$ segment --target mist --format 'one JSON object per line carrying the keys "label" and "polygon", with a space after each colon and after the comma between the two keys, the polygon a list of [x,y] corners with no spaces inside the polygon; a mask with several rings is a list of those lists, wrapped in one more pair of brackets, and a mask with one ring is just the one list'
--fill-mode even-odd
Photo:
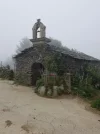
{"label": "mist", "polygon": [[100,59],[100,10],[99,5],[100,7],[100,1],[98,0],[81,0],[83,1],[77,0],[49,0],[51,1],[43,0],[12,0],[8,0],[10,1],[4,0],[0,0],[0,61],[3,61],[14,54],[16,50],[16,46],[18,45],[20,40],[24,37],[32,38],[32,27],[39,17],[46,26],[46,31],[47,37],[52,37],[61,41],[63,45],[69,47],[69,48],[73,48],[92,56],[97,58]]}

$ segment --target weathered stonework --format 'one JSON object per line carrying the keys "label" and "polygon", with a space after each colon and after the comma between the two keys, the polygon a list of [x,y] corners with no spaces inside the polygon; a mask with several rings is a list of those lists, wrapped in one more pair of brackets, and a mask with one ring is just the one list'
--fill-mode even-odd
{"label": "weathered stonework", "polygon": [[[46,34],[46,30],[45,32],[46,28],[45,26],[41,21],[40,23],[40,19],[38,19],[36,23],[34,25],[32,29],[33,33],[33,39],[37,39],[37,33],[40,32],[40,36],[41,38],[45,38]],[[36,31],[39,29],[40,27],[40,31]]]}
{"label": "weathered stonework", "polygon": [[[86,63],[96,66],[100,67],[100,61],[95,59],[93,60],[85,59],[81,58],[77,58],[69,54],[66,54],[62,52],[58,51],[52,47],[52,46],[47,43],[50,42],[50,39],[46,38],[45,35],[45,31],[46,27],[38,20],[35,24],[33,28],[33,39],[31,39],[32,43],[33,43],[33,47],[26,49],[19,54],[15,56],[16,64],[16,75],[18,76],[17,80],[18,79],[22,78],[23,80],[23,84],[30,85],[32,84],[32,65],[35,63],[41,63],[44,67],[46,69],[44,62],[44,58],[47,56],[50,56],[56,53],[60,53],[62,56],[62,60],[64,61],[66,68],[66,72],[70,72],[79,71],[82,66]],[[37,28],[38,28],[40,27],[41,34],[41,38],[37,38]]]}

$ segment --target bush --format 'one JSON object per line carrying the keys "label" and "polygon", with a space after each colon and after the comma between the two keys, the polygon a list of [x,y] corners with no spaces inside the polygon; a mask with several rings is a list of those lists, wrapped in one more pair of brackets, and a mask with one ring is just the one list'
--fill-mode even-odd
{"label": "bush", "polygon": [[58,87],[57,91],[58,93],[58,95],[62,95],[63,93],[62,89]]}
{"label": "bush", "polygon": [[13,80],[14,78],[14,74],[13,70],[10,70],[9,73],[9,80]]}
{"label": "bush", "polygon": [[72,92],[76,95],[78,95],[85,98],[90,99],[94,97],[94,95],[95,97],[97,92],[96,89],[89,83],[91,83],[89,77],[86,83],[86,79],[81,80],[78,82],[77,80],[76,84],[73,84],[72,87]]}
{"label": "bush", "polygon": [[37,89],[41,87],[42,86],[44,86],[44,82],[42,78],[36,81],[36,87]]}
{"label": "bush", "polygon": [[57,86],[61,86],[63,84],[63,80],[64,78],[60,76],[57,76],[56,79],[56,84]]}
{"label": "bush", "polygon": [[87,98],[89,99],[94,97],[95,93],[95,91],[91,85],[88,86],[84,87],[82,87],[80,88],[79,93],[82,97]]}
{"label": "bush", "polygon": [[29,86],[30,84],[29,78],[28,74],[24,73],[16,73],[14,80],[14,81],[16,84]]}
{"label": "bush", "polygon": [[96,99],[98,100],[93,101],[91,105],[92,108],[96,108],[96,109],[100,110],[100,99]]}
{"label": "bush", "polygon": [[11,67],[7,66],[2,66],[4,67],[0,67],[0,78],[4,79],[13,80],[14,78],[14,71],[9,68]]}
{"label": "bush", "polygon": [[[90,74],[91,70],[88,70],[84,69],[86,70],[82,72],[84,73],[77,73],[73,75],[72,80],[72,91],[73,93],[78,95],[82,97],[90,99],[95,97],[96,96],[98,91],[96,89],[94,84],[93,83],[94,77],[91,75]],[[96,77],[96,72],[95,75]]]}

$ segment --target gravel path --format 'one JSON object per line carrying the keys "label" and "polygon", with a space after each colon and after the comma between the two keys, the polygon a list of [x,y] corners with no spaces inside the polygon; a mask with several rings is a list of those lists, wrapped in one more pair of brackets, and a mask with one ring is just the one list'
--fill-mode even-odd
{"label": "gravel path", "polygon": [[100,134],[100,115],[94,114],[91,112],[85,110],[85,105],[80,103],[78,99],[74,98],[70,98],[66,96],[66,98],[55,99],[51,99],[40,97],[35,94],[31,88],[20,86],[16,86],[12,85],[7,81],[0,81],[0,134]]}

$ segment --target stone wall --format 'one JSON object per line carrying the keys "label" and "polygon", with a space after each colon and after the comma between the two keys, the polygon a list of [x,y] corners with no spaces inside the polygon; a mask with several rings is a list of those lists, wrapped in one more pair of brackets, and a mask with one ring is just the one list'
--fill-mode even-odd
{"label": "stone wall", "polygon": [[44,64],[43,63],[43,59],[47,53],[45,50],[45,44],[44,46],[41,44],[33,47],[28,51],[24,53],[24,51],[22,55],[21,53],[20,55],[16,57],[16,74],[19,78],[20,74],[22,76],[26,76],[24,79],[25,82],[23,82],[27,85],[30,85],[31,83],[31,68],[33,64],[34,63],[36,62]]}
{"label": "stone wall", "polygon": [[[43,61],[44,57],[54,55],[52,54],[58,53],[60,53],[54,50],[52,50],[48,44],[39,44],[37,45],[36,45],[28,50],[17,56],[16,56],[15,60],[16,58],[16,76],[18,76],[17,80],[18,79],[22,79],[20,80],[24,82],[22,83],[26,85],[31,85],[31,68],[33,64],[33,63],[37,62],[42,64],[44,67],[45,68],[44,62]],[[100,68],[100,62],[98,65],[98,62],[92,62],[84,60],[78,59],[76,59],[68,55],[62,54],[61,52],[63,62],[64,62],[66,68],[66,72],[70,72],[69,71],[73,73],[73,72],[78,71],[79,71],[80,68],[86,63],[93,65],[99,66]]]}

